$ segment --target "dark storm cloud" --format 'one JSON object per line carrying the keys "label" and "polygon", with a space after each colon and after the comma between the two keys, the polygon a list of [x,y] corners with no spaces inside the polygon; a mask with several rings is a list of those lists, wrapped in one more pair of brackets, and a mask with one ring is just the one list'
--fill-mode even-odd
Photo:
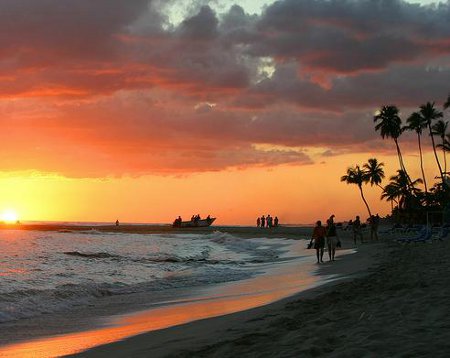
{"label": "dark storm cloud", "polygon": [[[450,15],[449,4],[442,4],[439,8],[425,7],[398,0],[357,1],[353,0],[334,1],[322,0],[313,1],[305,0],[284,0],[269,6],[257,25],[260,31],[268,34],[260,43],[256,43],[252,48],[253,54],[294,58],[300,62],[313,68],[346,73],[370,69],[382,69],[391,63],[412,61],[420,56],[430,55],[435,51],[441,52],[442,40],[448,44],[450,32]],[[447,45],[446,52],[450,50]]]}
{"label": "dark storm cloud", "polygon": [[79,0],[75,1],[67,0],[1,0],[0,5],[0,51],[5,55],[13,56],[18,55],[26,62],[38,61],[44,56],[46,61],[53,62],[51,56],[58,56],[53,60],[71,60],[75,59],[88,60],[99,56],[103,58],[111,52],[114,35],[123,31],[125,26],[134,20],[147,6],[149,0]]}

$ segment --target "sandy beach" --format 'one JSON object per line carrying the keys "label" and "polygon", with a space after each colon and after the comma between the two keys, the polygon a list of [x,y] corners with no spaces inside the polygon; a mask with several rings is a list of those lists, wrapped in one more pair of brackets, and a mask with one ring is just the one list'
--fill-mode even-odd
{"label": "sandy beach", "polygon": [[341,258],[332,265],[322,265],[321,273],[329,272],[354,273],[343,282],[327,285],[268,306],[227,316],[206,320],[143,335],[85,352],[80,356],[95,357],[115,356],[120,357],[157,356],[192,357],[315,357],[319,356],[342,357],[391,357],[395,356],[416,357],[446,357],[450,351],[449,331],[450,327],[449,310],[450,279],[447,274],[450,264],[448,260],[449,241],[426,244],[399,245],[388,241],[380,243],[369,243],[362,245],[357,255]]}

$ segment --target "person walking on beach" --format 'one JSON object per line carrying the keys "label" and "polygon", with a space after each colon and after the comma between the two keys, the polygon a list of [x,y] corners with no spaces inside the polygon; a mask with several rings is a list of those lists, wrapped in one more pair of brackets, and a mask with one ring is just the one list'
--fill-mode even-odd
{"label": "person walking on beach", "polygon": [[325,242],[326,228],[322,226],[322,224],[320,220],[316,222],[316,225],[313,230],[312,238],[314,241],[314,249],[316,249],[317,263],[323,263],[323,258]]}
{"label": "person walking on beach", "polygon": [[353,233],[354,243],[356,247],[358,237],[360,238],[360,242],[363,243],[363,237],[361,225],[360,218],[359,216],[356,216],[356,218],[352,225],[353,231]]}
{"label": "person walking on beach", "polygon": [[371,240],[375,240],[374,239],[378,240],[378,229],[380,218],[378,214],[374,215],[376,216],[372,215],[370,219]]}
{"label": "person walking on beach", "polygon": [[335,254],[337,242],[338,241],[337,237],[337,233],[336,226],[334,222],[334,214],[330,216],[330,217],[327,221],[327,230],[326,228],[327,244],[330,262],[335,260]]}
{"label": "person walking on beach", "polygon": [[279,220],[277,216],[274,218],[274,227],[278,227]]}
{"label": "person walking on beach", "polygon": [[261,228],[264,228],[265,226],[266,220],[264,214],[261,218]]}
{"label": "person walking on beach", "polygon": [[261,220],[260,217],[258,217],[256,222],[256,226],[259,228],[261,224]]}

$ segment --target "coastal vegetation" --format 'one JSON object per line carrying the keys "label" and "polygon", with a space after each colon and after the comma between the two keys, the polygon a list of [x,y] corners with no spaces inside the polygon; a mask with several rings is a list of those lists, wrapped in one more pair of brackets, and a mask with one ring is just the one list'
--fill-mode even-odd
{"label": "coastal vegetation", "polygon": [[[381,107],[374,116],[375,129],[383,139],[391,139],[394,143],[398,159],[399,168],[394,175],[389,176],[389,182],[382,184],[386,176],[384,169],[384,163],[380,162],[375,158],[370,158],[365,164],[348,167],[346,174],[341,177],[341,181],[358,187],[362,199],[370,217],[372,216],[372,212],[365,196],[363,187],[367,184],[378,187],[381,191],[380,198],[391,203],[391,217],[397,222],[412,223],[425,222],[429,214],[435,214],[446,222],[450,217],[450,179],[447,170],[447,162],[446,153],[450,151],[450,134],[448,130],[448,122],[444,118],[445,112],[449,110],[450,104],[450,94],[441,109],[433,102],[428,102],[422,105],[407,118],[404,126],[400,114],[400,109],[394,105],[386,105]],[[417,137],[417,141],[421,178],[411,178],[403,160],[403,155],[398,139],[406,132],[414,132]],[[436,168],[436,175],[427,179],[424,168],[423,143],[423,135],[429,135]]]}

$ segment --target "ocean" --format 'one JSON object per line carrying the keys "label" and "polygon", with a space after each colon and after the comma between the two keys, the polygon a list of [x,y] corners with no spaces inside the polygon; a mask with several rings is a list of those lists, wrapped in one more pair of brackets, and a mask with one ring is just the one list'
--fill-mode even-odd
{"label": "ocean", "polygon": [[183,292],[188,293],[209,285],[241,280],[263,274],[272,265],[299,257],[298,253],[289,255],[290,240],[279,238],[266,238],[244,239],[219,231],[202,234],[174,234],[170,233],[154,234],[108,233],[98,231],[94,229],[84,231],[44,231],[0,230],[0,324],[56,312],[65,312],[97,302],[106,296],[123,295],[138,293],[149,293],[149,301],[170,300],[165,294],[169,289],[186,288]]}

